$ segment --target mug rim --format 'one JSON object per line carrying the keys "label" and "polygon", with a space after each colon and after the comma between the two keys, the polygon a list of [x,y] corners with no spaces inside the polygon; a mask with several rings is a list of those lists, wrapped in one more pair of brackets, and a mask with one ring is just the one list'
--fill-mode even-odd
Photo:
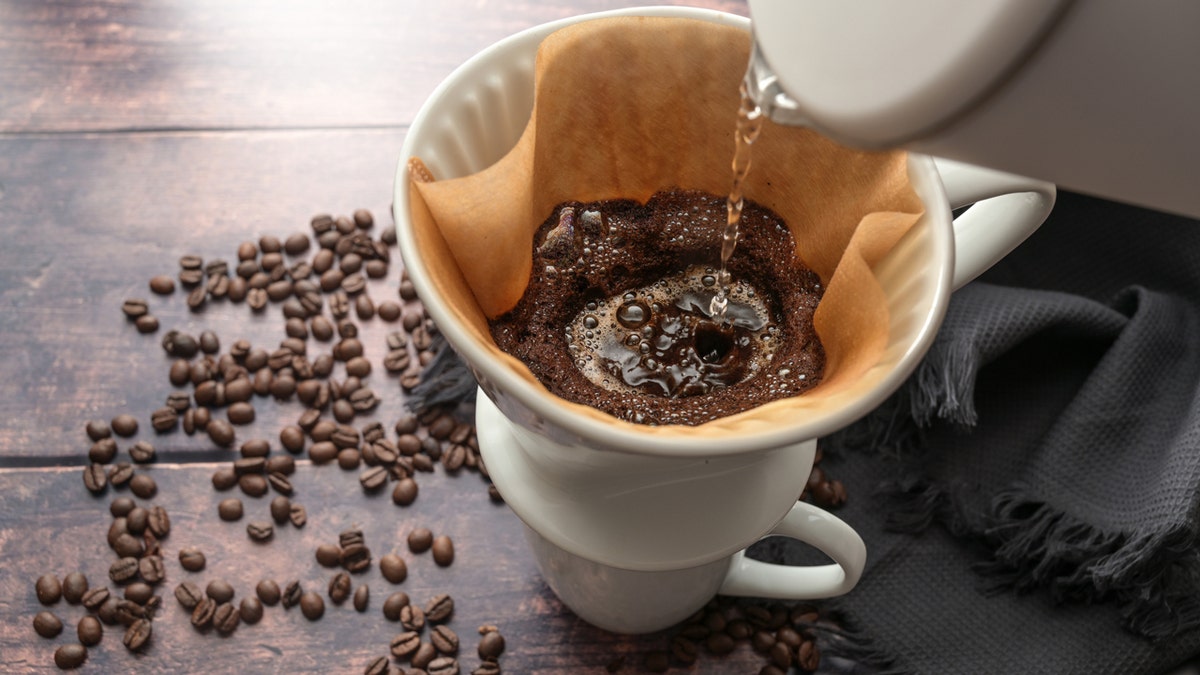
{"label": "mug rim", "polygon": [[616,16],[664,16],[700,19],[750,30],[750,19],[718,10],[676,6],[647,6],[605,11],[569,17],[533,26],[491,44],[460,65],[436,87],[415,116],[402,145],[393,187],[393,212],[400,252],[409,276],[432,319],[453,348],[494,387],[545,421],[597,446],[634,454],[696,458],[745,454],[790,445],[832,433],[856,421],[883,402],[911,375],[933,340],[948,305],[954,265],[952,219],[943,186],[931,158],[908,152],[909,177],[926,210],[921,219],[930,230],[936,250],[929,259],[943,261],[936,271],[935,293],[916,333],[892,368],[870,389],[838,408],[836,413],[794,423],[747,431],[732,441],[729,437],[706,438],[703,434],[672,436],[643,432],[636,424],[616,425],[600,419],[578,415],[541,384],[527,381],[491,357],[483,345],[466,332],[436,294],[414,239],[410,218],[408,163],[425,132],[436,124],[432,110],[494,60],[521,53],[535,53],[542,39],[551,32],[575,23]]}

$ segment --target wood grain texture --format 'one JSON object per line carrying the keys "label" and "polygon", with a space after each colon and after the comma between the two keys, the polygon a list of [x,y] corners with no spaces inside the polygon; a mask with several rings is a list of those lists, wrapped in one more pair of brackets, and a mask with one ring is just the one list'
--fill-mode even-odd
{"label": "wood grain texture", "polygon": [[[400,589],[421,605],[438,593],[450,593],[456,604],[449,626],[459,634],[464,674],[477,664],[478,625],[489,623],[500,627],[508,646],[500,661],[507,674],[605,673],[604,667],[620,655],[628,656],[624,673],[637,673],[646,652],[666,648],[666,635],[618,636],[589,626],[565,610],[542,581],[526,547],[520,522],[504,506],[491,503],[478,475],[421,474],[419,499],[409,507],[396,507],[386,495],[364,496],[353,472],[301,462],[295,477],[295,501],[307,506],[310,521],[302,530],[282,525],[268,544],[250,542],[244,528],[251,519],[268,520],[268,499],[243,498],[246,516],[232,524],[217,519],[216,502],[232,493],[215,493],[208,480],[217,464],[159,465],[149,470],[160,486],[159,496],[151,501],[172,515],[172,532],[162,542],[168,578],[155,588],[163,598],[150,647],[136,656],[123,648],[120,627],[105,626],[104,640],[91,650],[83,672],[177,673],[182,672],[327,672],[360,673],[374,657],[387,654],[390,640],[403,630],[380,613],[385,596]],[[33,584],[40,574],[84,572],[92,586],[118,587],[107,580],[107,568],[117,558],[104,541],[111,519],[107,507],[115,491],[93,498],[80,486],[77,469],[0,470],[0,489],[5,517],[0,526],[0,558],[6,562],[0,580],[0,673],[53,672],[53,649],[74,640],[74,626],[87,610],[61,601],[49,608],[67,625],[62,635],[49,641],[33,632],[32,617],[40,610]],[[224,579],[233,585],[237,598],[246,597],[264,577],[284,584],[294,578],[326,599],[326,615],[317,622],[306,621],[297,608],[267,607],[261,624],[240,626],[231,636],[196,631],[173,595],[174,587],[186,579],[204,588],[210,580]],[[319,543],[336,543],[339,531],[357,525],[375,558],[392,551],[408,562],[408,579],[394,586],[381,577],[377,564],[352,580],[370,587],[371,603],[366,613],[330,603],[324,589],[335,572],[317,565],[313,552]],[[411,554],[403,542],[408,532],[419,525],[454,538],[456,561],[447,569],[434,565],[429,553]],[[745,646],[724,658],[703,657],[695,672],[754,673],[763,661]],[[178,550],[187,546],[199,547],[208,557],[205,570],[186,573],[177,562]]]}
{"label": "wood grain texture", "polygon": [[535,24],[578,14],[642,4],[696,4],[746,14],[744,0],[167,0],[163,2],[116,2],[111,0],[0,2],[0,132],[212,128],[405,126],[429,92],[456,67],[492,42]]}

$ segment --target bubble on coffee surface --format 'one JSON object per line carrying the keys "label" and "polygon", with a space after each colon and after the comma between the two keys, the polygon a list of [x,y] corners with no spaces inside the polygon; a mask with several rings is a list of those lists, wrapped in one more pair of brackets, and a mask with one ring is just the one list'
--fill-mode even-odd
{"label": "bubble on coffee surface", "polygon": [[714,269],[695,265],[684,271],[609,298],[589,301],[566,328],[566,341],[577,368],[593,383],[613,392],[640,392],[673,398],[704,394],[715,388],[736,384],[768,370],[775,350],[770,338],[770,310],[763,296],[742,280],[730,287],[724,322],[714,321],[709,308],[715,289]]}

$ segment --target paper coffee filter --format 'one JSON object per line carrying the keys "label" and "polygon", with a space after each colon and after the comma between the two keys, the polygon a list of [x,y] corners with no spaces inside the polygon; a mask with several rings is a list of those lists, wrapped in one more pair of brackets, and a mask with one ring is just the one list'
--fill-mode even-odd
{"label": "paper coffee filter", "polygon": [[[534,233],[558,203],[624,198],[643,202],[657,191],[678,187],[725,195],[729,190],[739,87],[750,51],[750,35],[739,29],[698,20],[656,17],[615,17],[577,23],[550,34],[537,54],[534,111],[517,145],[497,163],[473,175],[436,181],[418,160],[410,163],[411,219],[431,280],[475,339],[521,377],[538,382],[525,365],[496,348],[486,322],[515,307],[530,279]],[[888,338],[888,308],[883,290],[871,269],[919,218],[923,207],[908,181],[905,153],[867,153],[844,148],[808,130],[775,125],[767,121],[753,149],[753,162],[744,195],[783,216],[796,239],[799,256],[822,278],[827,290],[814,318],[828,361],[822,384],[802,396],[782,400],[696,427],[632,425],[590,408],[563,401],[580,413],[654,434],[737,434],[764,422],[774,424],[840,401],[843,391],[880,359]]]}

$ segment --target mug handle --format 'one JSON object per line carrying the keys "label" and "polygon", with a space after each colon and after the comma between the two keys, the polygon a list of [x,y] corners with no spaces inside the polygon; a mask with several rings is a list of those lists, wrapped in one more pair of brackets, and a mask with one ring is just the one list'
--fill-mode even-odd
{"label": "mug handle", "polygon": [[766,563],[747,558],[743,550],[733,555],[724,581],[718,590],[718,594],[781,599],[820,599],[844,594],[854,587],[861,576],[866,561],[866,550],[863,540],[850,526],[836,516],[805,502],[798,501],[767,536],[786,536],[814,546],[830,557],[835,563],[815,566],[792,566]]}
{"label": "mug handle", "polygon": [[942,180],[950,206],[954,209],[974,204],[954,220],[955,244],[955,263],[952,288],[956,290],[977,277],[1013,250],[1043,223],[1055,203],[1056,193],[1055,184],[941,158],[932,158]]}

